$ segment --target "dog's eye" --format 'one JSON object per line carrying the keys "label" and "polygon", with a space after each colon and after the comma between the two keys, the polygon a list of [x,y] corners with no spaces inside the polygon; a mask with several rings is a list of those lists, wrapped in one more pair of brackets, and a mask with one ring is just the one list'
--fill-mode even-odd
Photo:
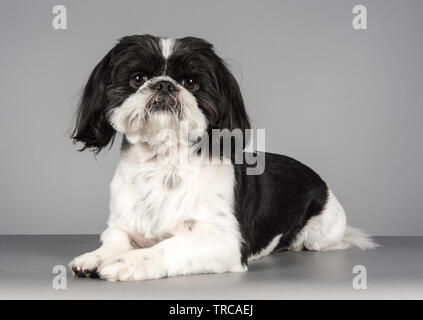
{"label": "dog's eye", "polygon": [[136,89],[142,86],[148,79],[149,78],[145,75],[141,73],[136,73],[132,75],[130,79],[130,85],[135,89]]}
{"label": "dog's eye", "polygon": [[184,86],[187,90],[192,91],[196,91],[199,87],[198,83],[193,79],[187,78],[189,79],[183,79],[181,82],[182,86]]}

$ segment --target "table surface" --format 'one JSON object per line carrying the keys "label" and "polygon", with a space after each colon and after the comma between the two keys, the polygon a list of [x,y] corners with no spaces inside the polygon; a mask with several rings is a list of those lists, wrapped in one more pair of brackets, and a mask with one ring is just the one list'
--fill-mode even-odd
{"label": "table surface", "polygon": [[[88,279],[72,278],[70,271],[66,271],[66,279],[61,284],[67,288],[58,290],[52,285],[58,281],[52,269],[57,265],[66,266],[73,257],[96,248],[99,244],[97,235],[53,235],[15,236],[1,235],[0,240],[0,299],[423,299],[423,237],[376,237],[376,241],[383,246],[373,250],[350,249],[324,252],[280,252],[251,263],[248,272],[186,276],[139,282],[108,282],[98,279]],[[365,266],[367,278],[367,289],[356,290],[353,285],[353,280],[358,274],[353,273],[353,268],[358,265]],[[363,277],[362,268],[358,276]]]}

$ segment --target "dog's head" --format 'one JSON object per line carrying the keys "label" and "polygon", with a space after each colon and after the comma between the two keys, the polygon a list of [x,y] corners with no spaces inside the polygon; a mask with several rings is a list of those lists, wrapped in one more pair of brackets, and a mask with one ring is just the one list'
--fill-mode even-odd
{"label": "dog's head", "polygon": [[98,152],[112,141],[116,132],[121,132],[130,143],[145,142],[150,143],[161,129],[169,129],[178,130],[182,121],[190,129],[199,132],[214,129],[241,129],[243,132],[250,127],[240,90],[236,81],[223,62],[215,53],[211,44],[201,39],[190,37],[179,39],[168,39],[145,35],[123,37],[119,42],[98,64],[93,70],[84,90],[78,111],[76,126],[72,138],[84,144],[83,150],[88,148]]}

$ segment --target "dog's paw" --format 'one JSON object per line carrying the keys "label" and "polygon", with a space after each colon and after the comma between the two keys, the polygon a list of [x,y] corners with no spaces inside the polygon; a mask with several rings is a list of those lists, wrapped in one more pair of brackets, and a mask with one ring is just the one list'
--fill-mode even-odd
{"label": "dog's paw", "polygon": [[132,264],[127,262],[123,258],[115,259],[117,258],[112,258],[100,265],[98,269],[98,273],[99,277],[105,280],[110,281],[122,281],[127,280],[125,281],[135,280],[134,276],[134,272]]}
{"label": "dog's paw", "polygon": [[69,266],[74,276],[81,277],[94,278],[98,278],[97,268],[102,262],[101,257],[94,253],[89,252],[75,258],[70,262]]}
{"label": "dog's paw", "polygon": [[99,277],[108,281],[134,281],[154,279],[163,278],[166,274],[164,264],[160,258],[148,253],[146,249],[139,249],[107,260],[100,265],[97,270]]}

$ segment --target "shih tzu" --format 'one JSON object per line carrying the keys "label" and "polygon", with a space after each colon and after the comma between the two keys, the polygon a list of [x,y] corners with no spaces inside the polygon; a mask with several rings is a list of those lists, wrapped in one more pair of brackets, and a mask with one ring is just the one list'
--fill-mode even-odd
{"label": "shih tzu", "polygon": [[[97,249],[75,258],[69,265],[75,276],[98,277],[111,281],[143,280],[192,274],[246,271],[248,262],[279,250],[322,250],[343,249],[353,246],[372,249],[375,245],[365,233],[347,226],[344,210],[327,184],[314,171],[292,158],[270,153],[259,153],[263,158],[263,170],[258,174],[248,174],[248,161],[234,161],[236,155],[246,160],[247,153],[243,151],[250,125],[238,84],[223,61],[216,54],[211,44],[201,39],[190,37],[179,39],[160,38],[148,35],[136,35],[122,38],[95,67],[85,87],[77,114],[77,121],[73,136],[74,141],[83,143],[83,148],[98,152],[112,143],[117,132],[122,134],[121,158],[111,184],[110,214],[107,228],[101,235],[102,245]],[[219,146],[216,153],[209,150],[222,142],[222,135],[211,134],[216,130],[230,133],[236,131],[241,134],[230,136],[243,139],[242,148],[230,147],[228,153]],[[188,153],[191,161],[177,161],[180,153]]]}

